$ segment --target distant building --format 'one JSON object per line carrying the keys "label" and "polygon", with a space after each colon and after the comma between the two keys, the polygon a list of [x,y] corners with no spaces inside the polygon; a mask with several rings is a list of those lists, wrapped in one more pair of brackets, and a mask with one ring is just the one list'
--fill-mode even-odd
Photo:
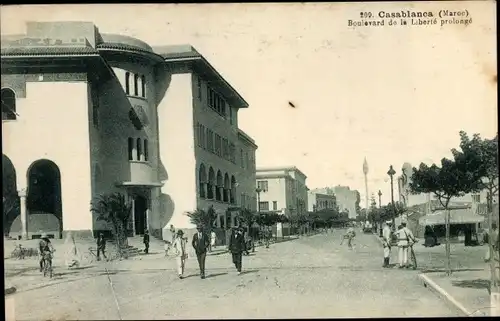
{"label": "distant building", "polygon": [[327,193],[326,189],[316,189],[308,191],[308,211],[312,212],[316,211],[320,211],[326,209],[335,209],[337,205],[336,198],[332,190],[332,193]]}
{"label": "distant building", "polygon": [[348,211],[349,215],[349,218],[355,219],[357,216],[357,208],[356,204],[360,205],[359,204],[359,196],[360,198],[359,192],[355,190],[351,190],[348,186],[340,186],[340,185],[333,188],[337,203],[341,211],[344,210]]}
{"label": "distant building", "polygon": [[299,214],[304,214],[307,212],[308,198],[308,189],[306,183],[307,176],[296,167],[293,166],[289,167],[263,168],[257,168],[256,173],[257,187],[260,192],[258,192],[258,198],[259,200],[258,207],[261,212],[273,211],[281,213],[287,216]]}

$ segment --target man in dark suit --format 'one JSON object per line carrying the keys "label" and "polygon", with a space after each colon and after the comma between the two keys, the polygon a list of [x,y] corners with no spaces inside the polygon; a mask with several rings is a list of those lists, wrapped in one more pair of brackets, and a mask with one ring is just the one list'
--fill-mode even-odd
{"label": "man in dark suit", "polygon": [[192,245],[196,254],[199,265],[200,271],[200,276],[203,280],[205,277],[205,261],[208,248],[210,244],[210,239],[207,233],[203,232],[202,226],[198,225],[197,228],[197,233],[193,234]]}
{"label": "man in dark suit", "polygon": [[237,270],[239,275],[241,274],[242,266],[242,259],[243,253],[246,249],[246,246],[242,228],[235,228],[232,233],[230,238],[229,245],[229,250],[232,254],[232,260]]}

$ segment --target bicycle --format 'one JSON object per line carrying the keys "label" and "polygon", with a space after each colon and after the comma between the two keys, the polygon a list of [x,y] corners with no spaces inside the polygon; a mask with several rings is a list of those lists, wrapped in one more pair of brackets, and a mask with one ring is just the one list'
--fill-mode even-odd
{"label": "bicycle", "polygon": [[419,241],[415,239],[415,241],[409,245],[410,262],[411,262],[412,269],[415,270],[417,269],[417,262],[415,253],[413,247],[414,244],[418,242]]}
{"label": "bicycle", "polygon": [[46,277],[47,275],[48,274],[51,279],[53,276],[52,257],[52,252],[50,251],[45,251],[42,255],[43,261],[42,259],[43,276]]}

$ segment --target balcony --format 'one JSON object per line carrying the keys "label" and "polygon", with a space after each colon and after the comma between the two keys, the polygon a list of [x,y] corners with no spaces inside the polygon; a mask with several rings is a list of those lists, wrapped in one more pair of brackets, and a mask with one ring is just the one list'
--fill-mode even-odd
{"label": "balcony", "polygon": [[117,185],[124,186],[132,186],[155,187],[159,187],[163,185],[158,179],[156,170],[147,162],[141,161],[129,161],[130,175],[130,180],[121,182]]}

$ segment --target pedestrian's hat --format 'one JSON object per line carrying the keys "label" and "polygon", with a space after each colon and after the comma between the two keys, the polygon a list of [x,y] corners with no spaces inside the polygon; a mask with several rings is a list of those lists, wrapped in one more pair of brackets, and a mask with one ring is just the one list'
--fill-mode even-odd
{"label": "pedestrian's hat", "polygon": [[185,233],[181,230],[178,230],[177,233],[177,235],[182,235]]}
{"label": "pedestrian's hat", "polygon": [[388,220],[387,219],[386,224],[392,224],[392,221]]}
{"label": "pedestrian's hat", "polygon": [[47,233],[42,233],[41,238],[47,238],[48,237]]}

